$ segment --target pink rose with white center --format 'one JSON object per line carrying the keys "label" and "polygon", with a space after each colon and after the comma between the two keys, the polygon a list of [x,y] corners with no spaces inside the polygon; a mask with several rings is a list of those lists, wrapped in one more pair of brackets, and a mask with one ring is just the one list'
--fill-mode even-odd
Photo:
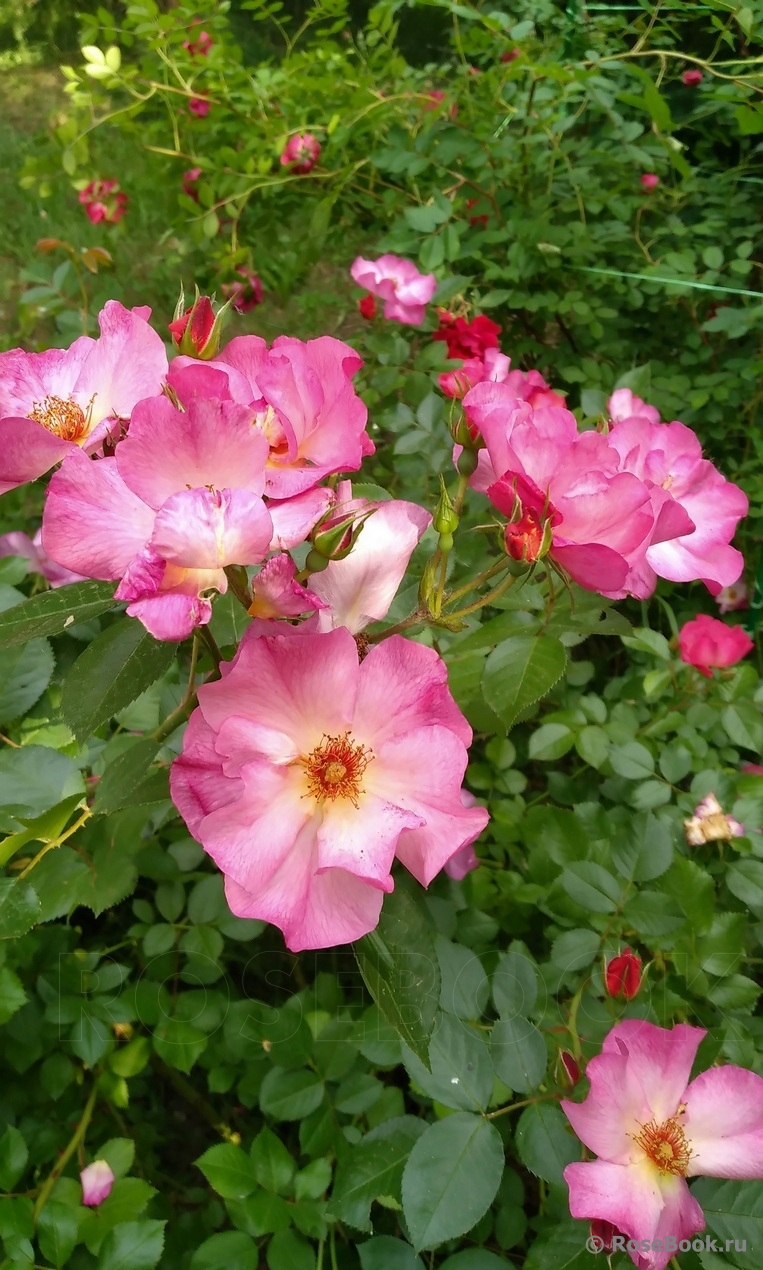
{"label": "pink rose with white center", "polygon": [[82,1187],[82,1205],[90,1207],[97,1207],[110,1195],[115,1179],[113,1171],[105,1160],[99,1159],[86,1166],[80,1173],[80,1179]]}
{"label": "pink rose with white center", "polygon": [[255,426],[252,410],[234,403],[203,399],[189,401],[186,411],[177,410],[164,396],[142,401],[133,412],[129,433],[114,455],[93,462],[80,452],[69,454],[49,484],[43,521],[43,549],[57,562],[90,578],[121,579],[114,598],[129,601],[128,614],[138,617],[157,639],[180,640],[211,619],[211,604],[206,592],[227,590],[226,565],[259,563],[267,555],[273,534],[272,521],[262,499],[267,440]]}
{"label": "pink rose with white center", "polygon": [[618,473],[618,454],[610,448],[606,438],[594,432],[578,434],[575,416],[563,409],[551,407],[536,410],[512,396],[507,384],[482,384],[471,390],[463,400],[468,422],[478,430],[485,442],[485,455],[471,480],[474,487],[486,493],[493,505],[507,517],[507,550],[514,559],[537,560],[548,527],[552,533],[548,555],[584,588],[606,594],[623,589],[632,566],[641,560],[655,525],[648,488],[630,473]]}
{"label": "pink rose with white center", "polygon": [[329,630],[343,625],[355,635],[371,622],[381,620],[386,616],[401,582],[413,551],[431,522],[431,516],[424,508],[409,502],[398,500],[376,502],[352,498],[351,482],[341,482],[337,492],[337,502],[327,527],[354,512],[359,516],[366,516],[357,539],[345,559],[331,560],[324,570],[311,576],[310,589],[323,603],[317,618],[317,630]]}
{"label": "pink rose with white center", "polygon": [[437,280],[433,274],[422,275],[413,262],[387,253],[373,262],[358,256],[350,268],[351,277],[358,285],[384,301],[384,318],[418,326],[423,322],[427,305],[432,299],[437,288]]}
{"label": "pink rose with white center", "polygon": [[394,889],[391,869],[396,856],[424,887],[465,844],[473,842],[489,819],[484,808],[464,808],[460,793],[472,731],[448,690],[446,666],[434,650],[394,635],[372,648],[360,663],[355,640],[346,628],[321,634],[292,631],[276,636],[247,635],[221,680],[199,688],[199,705],[186,730],[182,754],[171,769],[171,795],[190,830],[225,873],[226,898],[235,915],[269,921],[281,928],[290,951],[331,947],[360,938],[377,926],[384,894]]}
{"label": "pink rose with white center", "polygon": [[700,613],[697,618],[685,623],[679,632],[678,639],[681,659],[699,670],[706,678],[712,678],[712,669],[729,667],[737,664],[753,649],[754,643],[741,626],[730,626],[715,618]]}
{"label": "pink rose with white center", "polygon": [[325,476],[340,471],[357,470],[365,456],[373,454],[375,448],[366,431],[367,409],[350,382],[364,363],[350,346],[327,335],[305,342],[286,336],[277,337],[270,349],[260,336],[241,336],[230,341],[215,358],[201,366],[193,359],[179,356],[172,363],[167,381],[183,405],[197,397],[229,398],[254,409],[256,424],[269,441],[266,468],[266,494],[280,500],[313,488]]}
{"label": "pink rose with white center", "polygon": [[19,349],[0,354],[0,494],[43,475],[68,453],[81,448],[88,454],[98,450],[108,436],[117,434],[139,400],[160,393],[167,371],[167,357],[161,337],[148,325],[149,309],[145,307],[129,310],[116,301],[108,301],[99,315],[100,337],[81,336],[67,349],[51,349],[41,353],[27,353]]}
{"label": "pink rose with white center", "polygon": [[668,424],[652,423],[639,416],[618,423],[610,430],[607,441],[620,455],[620,470],[637,476],[649,486],[655,513],[655,534],[635,577],[628,582],[639,598],[652,593],[658,576],[677,582],[701,580],[713,594],[738,580],[745,564],[741,553],[730,545],[738,523],[748,510],[748,499],[739,487],[726,480],[709,461],[703,458],[700,442],[692,430],[676,420]]}
{"label": "pink rose with white center", "polygon": [[587,1065],[590,1092],[582,1104],[564,1100],[561,1104],[577,1136],[598,1159],[569,1165],[564,1169],[572,1217],[610,1224],[629,1240],[648,1241],[652,1250],[629,1253],[638,1270],[665,1270],[672,1252],[653,1247],[670,1235],[677,1241],[690,1239],[705,1227],[704,1213],[689,1189],[686,1178],[701,1176],[750,1180],[763,1177],[763,1077],[733,1065],[708,1069],[689,1083],[692,1064],[706,1030],[682,1024],[668,1030],[638,1019],[617,1023],[604,1040],[602,1052]]}

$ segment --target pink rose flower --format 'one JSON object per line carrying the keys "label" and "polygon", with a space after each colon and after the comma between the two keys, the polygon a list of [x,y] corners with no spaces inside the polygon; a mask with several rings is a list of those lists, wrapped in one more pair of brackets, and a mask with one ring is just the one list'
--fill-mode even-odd
{"label": "pink rose flower", "polygon": [[715,794],[711,792],[696,807],[693,816],[684,821],[684,830],[687,843],[692,846],[699,846],[711,841],[729,840],[734,837],[745,837],[745,828],[741,823],[724,812]]}
{"label": "pink rose flower", "polygon": [[[187,40],[183,41],[182,47],[188,51],[191,56],[208,56],[210,50],[213,46],[214,42],[210,34],[206,30],[201,30],[193,40]],[[199,25],[198,21],[190,25]]]}
{"label": "pink rose flower", "polygon": [[620,470],[634,474],[649,487],[655,516],[655,532],[644,559],[627,583],[631,593],[643,599],[653,592],[658,576],[677,582],[701,580],[713,594],[738,580],[745,564],[741,553],[730,545],[739,521],[748,512],[748,499],[739,487],[727,481],[710,462],[703,458],[700,442],[692,430],[676,420],[668,424],[651,423],[644,417],[626,419],[612,427],[606,440],[620,455]]}
{"label": "pink rose flower", "polygon": [[437,288],[437,280],[433,274],[422,275],[412,262],[391,254],[385,254],[373,262],[358,256],[349,269],[353,280],[367,291],[384,301],[384,315],[386,319],[418,326],[423,322],[427,305],[431,300]]}
{"label": "pink rose flower", "polygon": [[749,605],[749,596],[745,582],[742,580],[721,589],[715,597],[720,614],[725,614],[729,612],[747,609]]}
{"label": "pink rose flower", "polygon": [[207,117],[211,108],[211,104],[208,100],[195,97],[191,97],[188,103],[189,112],[198,118],[202,119]]}
{"label": "pink rose flower", "polygon": [[483,808],[465,809],[459,796],[472,732],[448,691],[446,667],[435,651],[395,635],[372,648],[360,663],[355,640],[345,628],[322,634],[292,633],[268,637],[246,636],[222,679],[199,689],[199,705],[186,729],[183,752],[171,770],[171,796],[191,831],[224,872],[227,901],[235,914],[269,921],[282,929],[289,950],[332,947],[359,938],[376,927],[384,894],[393,889],[391,869],[395,855],[424,887],[465,843],[473,841],[489,819]]}
{"label": "pink rose flower", "polygon": [[653,173],[643,173],[640,178],[640,184],[643,189],[649,191],[654,190],[659,185],[660,181],[659,176]]}
{"label": "pink rose flower", "polygon": [[535,410],[527,403],[517,401],[506,383],[498,384],[480,383],[463,398],[467,419],[485,439],[485,455],[471,480],[508,519],[506,549],[514,559],[536,560],[548,544],[548,555],[583,587],[605,594],[622,588],[633,566],[641,559],[654,527],[649,491],[644,483],[629,473],[618,473],[618,456],[603,436],[592,431],[578,435],[576,417],[562,408],[546,407]]}
{"label": "pink rose flower", "polygon": [[93,462],[80,452],[69,454],[49,484],[43,522],[43,545],[55,561],[90,578],[121,579],[114,598],[128,601],[128,614],[139,618],[156,639],[181,640],[211,619],[211,603],[205,594],[214,589],[224,594],[228,584],[224,566],[258,564],[268,552],[274,526],[262,500],[268,444],[261,430],[253,426],[253,411],[237,404],[200,398],[188,402],[185,411],[177,410],[165,396],[142,401],[133,412],[128,436],[117,447],[116,455]]}
{"label": "pink rose flower", "polygon": [[80,1179],[82,1187],[82,1205],[90,1207],[97,1207],[108,1197],[112,1189],[115,1179],[113,1172],[105,1160],[99,1159],[86,1166],[80,1173]]}
{"label": "pink rose flower", "polygon": [[694,87],[700,84],[703,80],[703,74],[701,70],[697,69],[688,69],[682,73],[681,79],[685,86]]}
{"label": "pink rose flower", "polygon": [[327,335],[305,342],[286,336],[277,337],[270,349],[260,336],[241,336],[230,341],[214,359],[201,366],[192,359],[178,356],[171,365],[168,381],[182,403],[199,396],[230,398],[255,410],[257,424],[267,437],[270,447],[266,469],[266,493],[273,498],[286,498],[309,489],[330,473],[359,469],[364,456],[374,453],[374,445],[366,433],[367,410],[350,381],[364,363],[350,346]]}
{"label": "pink rose flower", "polygon": [[266,620],[284,617],[296,617],[324,607],[323,601],[312,591],[306,589],[295,580],[296,566],[288,554],[279,554],[269,559],[253,580],[253,601],[248,611],[253,617]]}
{"label": "pink rose flower", "polygon": [[317,618],[317,629],[326,631],[343,625],[355,635],[371,622],[382,620],[386,615],[399,587],[413,551],[431,522],[431,515],[423,508],[413,503],[397,500],[374,502],[364,499],[352,499],[351,482],[341,482],[337,492],[337,502],[332,516],[322,529],[352,513],[362,516],[370,511],[350,552],[344,559],[331,560],[324,570],[311,576],[309,586],[324,604]]}
{"label": "pink rose flower", "polygon": [[263,301],[263,288],[259,276],[251,269],[242,266],[236,270],[237,278],[232,282],[222,283],[221,290],[226,299],[231,299],[232,306],[237,312],[243,314],[249,312]]}
{"label": "pink rose flower", "polygon": [[706,1226],[703,1211],[687,1186],[687,1178],[705,1175],[718,1178],[753,1179],[763,1178],[763,1077],[734,1065],[710,1068],[688,1083],[693,1063],[705,1030],[678,1023],[671,1031],[641,1020],[629,1019],[617,1024],[604,1039],[602,1052],[587,1065],[590,1092],[582,1104],[564,1100],[561,1104],[577,1136],[598,1159],[569,1165],[564,1169],[572,1217],[610,1224],[630,1240],[649,1241],[652,1251],[630,1253],[637,1270],[665,1270],[672,1252],[653,1248],[656,1241],[690,1239]]}
{"label": "pink rose flower", "polygon": [[52,349],[38,354],[16,349],[0,354],[0,494],[41,476],[68,453],[81,447],[88,453],[98,450],[109,435],[118,434],[138,400],[160,393],[167,371],[167,357],[161,338],[148,324],[149,308],[127,309],[116,301],[108,301],[99,315],[100,337],[81,336],[67,349]]}
{"label": "pink rose flower", "polygon": [[636,395],[628,388],[621,388],[613,391],[607,403],[610,419],[614,422],[623,422],[632,418],[641,418],[652,424],[660,424],[660,418],[659,411],[654,407],[649,405]]}
{"label": "pink rose flower", "polygon": [[78,200],[84,207],[89,220],[94,224],[102,222],[111,223],[118,223],[126,212],[129,200],[127,195],[120,190],[118,181],[95,179],[79,192]]}
{"label": "pink rose flower", "polygon": [[315,166],[318,161],[321,151],[321,145],[315,136],[310,133],[296,134],[290,137],[280,157],[280,162],[282,166],[290,167],[293,173],[301,175],[309,173]]}
{"label": "pink rose flower", "polygon": [[198,167],[194,167],[183,174],[182,181],[182,186],[183,192],[195,202],[199,202],[199,197],[196,189],[196,185],[202,173],[202,168]]}
{"label": "pink rose flower", "polygon": [[697,618],[685,623],[679,632],[678,640],[681,659],[699,670],[705,677],[712,678],[712,668],[721,668],[736,665],[753,649],[754,643],[741,626],[730,626],[719,620],[700,613]]}
{"label": "pink rose flower", "polygon": [[41,527],[32,540],[22,531],[13,531],[0,537],[0,558],[11,556],[21,557],[29,560],[32,571],[40,574],[46,579],[52,589],[75,582],[85,580],[84,576],[73,572],[59,565],[48,557],[42,549]]}

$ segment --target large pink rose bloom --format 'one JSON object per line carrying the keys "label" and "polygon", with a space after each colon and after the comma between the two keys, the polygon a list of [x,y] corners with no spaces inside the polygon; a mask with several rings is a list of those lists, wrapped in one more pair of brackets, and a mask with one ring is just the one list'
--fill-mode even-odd
{"label": "large pink rose bloom", "polygon": [[620,470],[635,475],[649,487],[655,514],[655,525],[664,529],[659,538],[655,536],[629,585],[639,597],[651,594],[659,577],[678,582],[702,580],[713,594],[736,582],[742,574],[744,563],[741,553],[730,545],[738,523],[748,510],[748,499],[741,489],[725,479],[709,461],[703,458],[700,442],[691,429],[676,421],[667,424],[655,423],[643,417],[632,417],[614,425],[606,440],[620,455]]}
{"label": "large pink rose bloom", "polygon": [[422,275],[413,262],[387,253],[373,262],[358,256],[349,269],[353,280],[366,290],[384,301],[384,318],[406,324],[419,325],[423,322],[427,305],[431,300],[437,288],[437,280],[433,274]]}
{"label": "large pink rose bloom", "polygon": [[47,554],[62,565],[90,578],[121,579],[114,598],[129,601],[128,613],[139,618],[156,639],[181,640],[212,617],[207,591],[227,591],[226,565],[260,563],[268,552],[274,527],[262,499],[267,440],[253,424],[253,411],[235,403],[201,399],[189,402],[186,411],[177,410],[165,397],[140,402],[133,413],[128,436],[117,446],[116,455],[93,461],[79,451],[67,456],[49,484],[43,522],[43,545]]}
{"label": "large pink rose bloom", "polygon": [[712,667],[722,668],[736,665],[753,649],[754,644],[742,626],[730,626],[719,620],[700,613],[697,618],[685,623],[678,635],[680,654],[682,660],[698,669],[705,677],[712,678]]}
{"label": "large pink rose bloom", "polygon": [[424,887],[462,847],[476,838],[489,818],[484,808],[464,808],[460,794],[472,732],[448,691],[446,667],[435,651],[395,635],[374,647],[360,664],[355,640],[345,628],[322,634],[293,632],[275,636],[246,636],[221,680],[199,688],[199,705],[187,727],[182,754],[171,769],[171,796],[189,828],[225,873],[226,896],[234,914],[268,921],[280,927],[291,950],[330,947],[360,938],[377,925],[384,894],[393,889],[391,870],[395,855]]}
{"label": "large pink rose bloom", "polygon": [[431,522],[431,515],[419,505],[400,500],[375,502],[362,498],[352,499],[351,482],[340,482],[335,509],[325,527],[350,515],[366,518],[349,554],[343,559],[330,561],[325,570],[310,577],[310,588],[323,604],[317,618],[317,630],[329,630],[343,625],[355,635],[371,622],[381,620],[386,616],[401,582],[413,551]]}
{"label": "large pink rose bloom", "polygon": [[278,337],[269,350],[264,340],[254,335],[233,338],[212,361],[201,364],[186,356],[174,359],[167,381],[183,404],[197,397],[229,398],[254,409],[257,425],[268,439],[269,449],[266,467],[266,494],[281,500],[308,490],[329,474],[359,468],[364,456],[374,454],[374,446],[366,432],[367,410],[350,381],[364,363],[350,346],[327,335],[305,342],[286,336]]}
{"label": "large pink rose bloom", "polygon": [[539,558],[546,525],[552,530],[549,556],[583,587],[606,594],[623,590],[631,568],[640,561],[655,526],[648,488],[633,475],[618,472],[618,454],[608,446],[606,438],[594,432],[578,434],[575,416],[562,408],[546,407],[533,410],[529,403],[518,402],[506,384],[481,383],[463,398],[468,422],[478,430],[485,442],[485,457],[472,478],[473,486],[486,492],[493,505],[507,517],[506,546],[511,557],[531,561]]}
{"label": "large pink rose bloom", "polygon": [[148,324],[149,308],[126,309],[117,301],[108,301],[99,315],[100,337],[81,336],[67,349],[52,349],[38,354],[15,349],[0,355],[0,494],[43,475],[68,453],[81,447],[87,452],[96,451],[110,433],[118,431],[120,423],[128,420],[137,401],[160,393],[167,370],[167,357],[161,338]]}
{"label": "large pink rose bloom", "polygon": [[[561,1104],[577,1136],[598,1158],[594,1161],[569,1164],[563,1172],[570,1191],[570,1212],[576,1218],[608,1222],[630,1240],[656,1242],[671,1236],[677,1241],[690,1239],[706,1225],[702,1209],[690,1193],[686,1178],[700,1175],[727,1179],[757,1179],[763,1177],[763,1078],[737,1066],[711,1068],[689,1083],[690,1071],[705,1030],[682,1024],[668,1030],[640,1020],[627,1020],[617,1024],[605,1038],[602,1052],[587,1065],[590,1091],[583,1104],[564,1100]],[[671,1258],[671,1251],[631,1252],[630,1256],[639,1270],[664,1270]]]}

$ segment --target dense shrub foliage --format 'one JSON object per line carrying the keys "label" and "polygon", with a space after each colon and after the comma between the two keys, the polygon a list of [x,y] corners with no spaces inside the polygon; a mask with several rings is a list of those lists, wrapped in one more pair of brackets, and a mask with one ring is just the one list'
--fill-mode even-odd
{"label": "dense shrub foliage", "polygon": [[[760,679],[762,460],[759,432],[763,5],[417,4],[384,0],[366,12],[332,0],[286,12],[277,2],[137,1],[88,10],[48,129],[27,138],[2,242],[6,347],[43,355],[0,354],[0,822],[1,1269],[163,1270],[594,1270],[619,1234],[691,1244],[610,1253],[612,1269],[756,1270],[763,1247],[763,1027],[758,1009],[763,943],[763,690]],[[362,813],[380,751],[427,682],[421,736],[383,795],[399,819],[382,868],[374,815],[354,835],[334,893],[312,871],[310,922],[289,917],[304,872],[295,862],[275,900],[261,881],[289,823]],[[281,798],[282,758],[260,767],[249,827],[214,829],[214,803],[253,759],[223,731],[247,714],[288,736],[305,701],[320,703],[298,793]],[[642,1080],[635,1020],[654,1043],[659,1072],[615,1145],[594,1135],[574,1106],[588,1095],[614,1124],[620,1093]],[[350,631],[359,646],[358,683],[385,667],[372,744],[356,741]],[[43,32],[12,4],[0,8],[15,47],[62,40],[58,9]],[[623,1168],[629,1208],[610,1176],[595,1212],[580,1197],[591,1167]],[[43,352],[98,336],[109,357]],[[681,1196],[661,1227],[643,1217],[656,1195]],[[680,508],[703,541],[676,564],[670,546],[687,533]],[[279,517],[300,496],[317,500],[288,533]],[[298,647],[308,649],[289,710],[272,685],[293,683]],[[406,843],[428,815],[433,828],[420,856]],[[588,478],[599,477],[613,512],[601,519]],[[644,1192],[628,1153],[661,1179]],[[637,436],[647,458],[629,457],[622,437]],[[731,1165],[712,1136],[735,1139]]]}

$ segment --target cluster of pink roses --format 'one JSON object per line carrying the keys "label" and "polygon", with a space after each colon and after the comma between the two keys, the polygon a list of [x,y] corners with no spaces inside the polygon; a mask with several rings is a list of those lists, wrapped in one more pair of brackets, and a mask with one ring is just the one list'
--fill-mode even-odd
{"label": "cluster of pink roses", "polygon": [[480,382],[462,398],[469,431],[479,447],[471,483],[506,517],[505,548],[514,559],[532,562],[546,555],[582,586],[611,598],[646,598],[654,591],[658,576],[677,582],[702,580],[713,594],[738,581],[743,569],[742,554],[730,545],[738,522],[747,513],[747,497],[702,456],[700,443],[693,431],[680,422],[661,423],[658,412],[625,389],[614,392],[609,403],[611,422],[606,435],[597,431],[579,432],[575,416],[557,405],[534,407],[506,382]]}
{"label": "cluster of pink roses", "polygon": [[[9,489],[61,463],[48,484],[41,541],[47,559],[82,576],[117,581],[116,595],[157,639],[181,640],[211,619],[211,594],[227,591],[229,567],[254,567],[251,626],[219,681],[203,685],[171,778],[172,796],[191,830],[224,871],[229,904],[236,914],[270,920],[284,931],[289,948],[326,947],[353,940],[375,928],[396,857],[425,885],[447,864],[457,877],[476,862],[470,848],[489,818],[461,789],[472,732],[448,690],[446,666],[435,651],[395,635],[370,648],[355,638],[369,622],[385,617],[416,545],[432,520],[427,511],[410,502],[355,499],[348,481],[334,489],[320,483],[333,473],[357,469],[374,447],[366,431],[367,411],[351,382],[362,362],[349,346],[329,336],[310,341],[239,336],[206,362],[180,355],[168,366],[163,343],[147,323],[148,312],[109,302],[100,316],[101,338],[82,337],[67,350],[0,355],[0,488]],[[314,547],[300,577],[289,550],[311,538]],[[186,313],[176,324],[182,336],[194,319]],[[300,626],[280,619],[306,617]]]}

